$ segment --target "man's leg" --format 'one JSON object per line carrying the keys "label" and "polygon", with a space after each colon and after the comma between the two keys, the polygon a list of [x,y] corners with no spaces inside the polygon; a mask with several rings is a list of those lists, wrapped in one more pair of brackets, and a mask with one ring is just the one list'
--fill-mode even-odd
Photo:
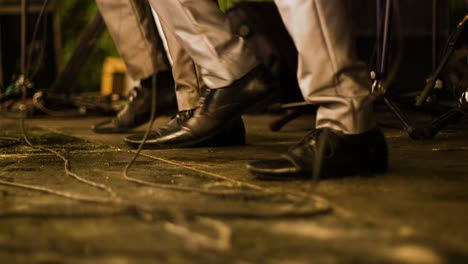
{"label": "man's leg", "polygon": [[179,131],[160,138],[154,142],[155,147],[158,143],[161,147],[184,147],[198,145],[211,140],[228,127],[233,120],[238,120],[243,111],[250,106],[270,94],[268,83],[270,79],[265,70],[259,63],[254,53],[248,49],[243,39],[238,36],[232,34],[227,18],[218,8],[215,2],[211,0],[150,0],[151,5],[157,13],[161,20],[174,35],[195,63],[201,67],[201,76],[208,88],[199,108],[191,119],[184,123]]}
{"label": "man's leg", "polygon": [[172,60],[172,74],[175,81],[175,89],[179,111],[186,111],[195,109],[198,105],[203,84],[197,73],[197,66],[175,38],[171,31],[167,29],[165,25],[161,23],[165,38],[167,40],[169,53]]}
{"label": "man's leg", "polygon": [[161,20],[174,35],[193,60],[203,69],[201,73],[203,79],[207,86],[213,89],[227,86],[242,77],[255,67],[258,63],[254,53],[248,49],[243,39],[232,34],[227,17],[219,9],[216,3],[212,0],[149,0],[152,6],[157,13]]}
{"label": "man's leg", "polygon": [[[143,123],[149,121],[151,96],[151,76],[167,74],[170,67],[162,42],[162,37],[156,31],[153,17],[146,0],[135,1],[127,0],[96,0],[101,13],[121,55],[126,63],[129,73],[134,79],[142,79],[142,90],[132,91],[134,97],[127,108],[121,111],[117,117],[94,126],[94,131],[103,133],[116,132],[125,132]],[[180,112],[194,109],[198,104],[201,86],[196,73],[194,63],[185,52],[171,33],[165,29],[169,51],[172,58],[172,73],[174,78],[177,103]],[[159,114],[170,103],[165,100],[159,100],[157,107]],[[172,91],[159,91],[159,98],[169,98],[164,92],[172,94]],[[166,88],[169,84],[159,84],[158,89]]]}
{"label": "man's leg", "polygon": [[375,126],[372,108],[372,100],[370,96],[370,82],[366,65],[357,60],[353,50],[351,29],[345,8],[346,4],[341,0],[275,0],[284,22],[293,39],[298,51],[298,70],[297,75],[304,98],[309,102],[320,105],[317,115],[317,128],[331,128],[347,134],[357,134],[367,131]]}
{"label": "man's leg", "polygon": [[159,35],[155,34],[156,31],[153,18],[145,0],[131,1],[133,0],[96,0],[99,11],[102,15],[109,31],[120,54],[125,62],[130,76],[136,80],[145,79],[150,77],[156,73],[166,71],[170,69],[170,67]]}
{"label": "man's leg", "polygon": [[297,75],[304,98],[309,102],[320,105],[317,114],[316,127],[319,133],[309,135],[280,160],[263,161],[250,163],[249,167],[254,173],[279,175],[298,174],[311,174],[316,156],[316,149],[319,139],[327,137],[332,144],[325,143],[327,155],[324,159],[324,168],[328,174],[335,168],[337,173],[348,174],[365,171],[382,171],[386,169],[387,156],[385,142],[380,131],[375,129],[375,123],[372,108],[372,98],[370,94],[370,83],[366,66],[357,60],[353,50],[352,39],[346,7],[342,0],[275,0],[284,22],[298,50],[298,71]]}
{"label": "man's leg", "polygon": [[[167,29],[164,23],[159,23],[158,28],[167,41],[167,46],[172,64],[172,72],[175,82],[175,89],[179,111],[167,124],[159,127],[152,131],[146,139],[143,148],[149,148],[158,147],[160,144],[154,144],[154,141],[163,136],[168,135],[181,129],[181,125],[189,119],[193,117],[195,110],[198,106],[200,99],[200,92],[206,88],[204,83],[197,73],[199,72],[198,67],[188,55],[175,38],[171,31]],[[203,143],[203,146],[228,145],[239,145],[245,143],[245,129],[242,120],[239,118],[218,135],[218,137],[213,140]],[[142,142],[146,133],[139,133],[124,138],[124,141],[131,146],[137,148]]]}
{"label": "man's leg", "polygon": [[136,127],[149,121],[151,114],[152,77],[156,76],[158,85],[157,90],[165,95],[157,96],[157,113],[169,108],[174,104],[174,97],[167,91],[160,91],[165,87],[171,90],[172,84],[167,84],[160,83],[167,80],[172,81],[168,72],[170,68],[161,40],[156,33],[155,24],[148,3],[144,0],[135,1],[129,0],[96,0],[97,6],[103,17],[107,27],[118,50],[125,62],[129,73],[132,78],[136,80],[141,80],[141,88],[135,88],[129,93],[128,104],[113,119],[104,121],[93,126],[92,130],[97,133],[118,133],[127,132]]}

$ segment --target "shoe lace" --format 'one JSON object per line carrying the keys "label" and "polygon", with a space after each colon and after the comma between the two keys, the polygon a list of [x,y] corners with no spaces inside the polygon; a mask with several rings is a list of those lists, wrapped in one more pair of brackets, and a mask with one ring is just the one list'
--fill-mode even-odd
{"label": "shoe lace", "polygon": [[186,110],[180,111],[174,115],[172,117],[171,115],[171,120],[174,120],[174,118],[179,125],[180,125],[183,123],[192,116],[195,109],[189,109],[191,110]]}
{"label": "shoe lace", "polygon": [[[324,160],[333,156],[337,147],[338,142],[335,136],[333,136],[333,133],[326,129],[322,129],[318,130],[314,129],[305,135],[299,142],[295,144],[290,148],[289,152],[293,152],[293,150],[297,149],[301,149],[301,151],[313,151],[315,159],[313,162],[314,166],[312,169],[314,179],[318,181],[322,165]],[[308,150],[304,149],[305,146]]]}
{"label": "shoe lace", "polygon": [[130,103],[134,102],[137,97],[138,97],[141,92],[139,88],[136,87],[134,88],[129,92],[128,97],[128,102]]}
{"label": "shoe lace", "polygon": [[[315,144],[315,141],[316,138],[319,131],[315,129],[314,129],[309,132],[298,142],[289,148],[290,151],[300,147],[306,145],[310,146]],[[311,144],[312,141],[314,141],[314,143]]]}
{"label": "shoe lace", "polygon": [[[330,137],[330,132],[327,130],[321,130],[313,129],[313,130],[309,132],[298,142],[291,147],[290,146],[290,150],[303,146],[313,146],[317,147],[320,141],[321,144],[326,144],[327,156],[328,157],[333,155],[335,150],[337,146],[337,142],[336,138],[332,137]],[[327,135],[324,140],[319,140],[319,136],[322,135],[322,138],[326,132],[328,134]]]}
{"label": "shoe lace", "polygon": [[203,91],[203,95],[202,95],[199,100],[199,104],[198,108],[202,109],[206,102],[207,98],[211,92],[211,89],[207,88]]}

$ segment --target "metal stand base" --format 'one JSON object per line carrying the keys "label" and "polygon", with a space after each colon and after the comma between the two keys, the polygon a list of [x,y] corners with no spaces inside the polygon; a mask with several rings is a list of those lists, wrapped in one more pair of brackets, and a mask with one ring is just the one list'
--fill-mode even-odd
{"label": "metal stand base", "polygon": [[[419,140],[432,138],[440,131],[448,125],[458,121],[465,116],[464,111],[467,107],[463,103],[464,97],[457,102],[457,106],[438,117],[433,119],[429,124],[417,125],[413,125],[406,115],[400,109],[397,105],[388,95],[388,87],[384,87],[383,83],[385,76],[389,52],[388,51],[390,35],[390,17],[392,13],[392,0],[377,0],[377,14],[378,18],[377,41],[377,70],[372,73],[374,81],[373,88],[373,92],[382,96],[385,103],[390,110],[401,123],[404,129],[412,139]],[[449,38],[446,51],[441,61],[437,67],[432,67],[436,69],[430,78],[416,104],[416,106],[421,106],[426,100],[436,83],[442,70],[444,69],[458,42],[461,38],[465,23],[468,19],[467,15],[460,23],[455,31]],[[383,13],[381,9],[382,1],[385,1],[385,7]],[[434,4],[433,6],[437,7],[437,0],[433,0]],[[436,46],[434,37],[432,46]],[[432,32],[432,34],[437,34],[437,32]],[[432,29],[437,31],[436,27]],[[432,18],[437,20],[437,17]]]}

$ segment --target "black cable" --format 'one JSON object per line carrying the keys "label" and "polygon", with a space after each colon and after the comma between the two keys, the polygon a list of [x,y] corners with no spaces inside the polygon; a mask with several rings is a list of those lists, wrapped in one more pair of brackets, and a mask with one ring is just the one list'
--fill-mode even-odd
{"label": "black cable", "polygon": [[[156,188],[172,190],[184,192],[193,192],[202,194],[213,195],[220,195],[224,196],[233,195],[238,195],[244,193],[237,191],[216,191],[205,189],[193,187],[188,187],[176,186],[168,184],[161,184],[145,181],[132,177],[128,175],[130,169],[134,164],[137,159],[140,155],[143,148],[152,129],[154,123],[156,110],[156,88],[157,84],[156,75],[152,76],[152,90],[151,113],[150,122],[146,130],[143,138],[132,158],[126,165],[122,173],[123,177],[128,181],[143,185],[154,187]],[[264,196],[269,194],[263,193],[261,194],[257,194],[257,196]],[[251,193],[250,195],[256,195]]]}
{"label": "black cable", "polygon": [[26,70],[26,57],[27,27],[27,0],[21,0],[21,29],[20,36],[21,40],[20,41],[21,53],[20,60],[21,74],[23,79],[25,80]]}
{"label": "black cable", "polygon": [[[155,114],[156,116],[157,90],[157,74],[153,74],[152,79],[152,84],[151,89],[152,93],[151,108],[150,122],[146,130],[143,138],[131,160],[127,164],[124,169],[122,173],[123,177],[128,181],[157,188],[173,190],[185,192],[196,192],[201,194],[216,195],[224,195],[222,196],[233,194],[237,196],[240,192],[212,191],[199,188],[189,187],[175,186],[167,184],[159,184],[145,181],[134,178],[128,175],[130,169],[134,164],[136,160],[139,156],[145,144],[154,124]],[[150,37],[155,44],[157,41],[155,37],[157,33],[153,26],[151,28],[153,32]],[[151,60],[154,69],[157,69],[158,67],[155,60]],[[132,7],[134,7],[134,3],[132,1]],[[147,46],[148,50],[152,47]],[[146,11],[151,12],[151,9]],[[148,4],[147,8],[150,8]]]}
{"label": "black cable", "polygon": [[42,42],[40,46],[40,50],[38,53],[37,60],[31,74],[27,77],[31,80],[33,80],[36,76],[41,68],[42,62],[44,62],[47,44],[48,38],[47,40],[48,28],[48,24],[47,15],[44,19],[42,32]]}
{"label": "black cable", "polygon": [[21,143],[19,139],[14,137],[0,137],[0,148],[11,147],[9,146],[17,145]]}
{"label": "black cable", "polygon": [[2,95],[3,91],[4,87],[5,89],[4,83],[3,66],[3,51],[2,40],[1,23],[0,26],[0,96]]}
{"label": "black cable", "polygon": [[[28,50],[27,61],[27,62],[24,75],[25,75],[25,79],[32,79],[32,77],[30,78],[29,74],[29,70],[31,66],[32,55],[33,49],[33,45],[36,40],[39,29],[39,27],[40,23],[48,5],[48,0],[44,0],[34,26],[34,30],[33,30],[31,43]],[[45,53],[45,47],[41,47],[41,53]],[[41,61],[40,59],[44,57],[41,54],[39,61],[38,59],[39,63]],[[45,25],[44,30],[44,32],[47,27],[47,25]],[[44,39],[43,37],[43,41],[45,42],[46,38]],[[45,44],[42,45],[45,46]],[[36,68],[38,68],[37,65]]]}

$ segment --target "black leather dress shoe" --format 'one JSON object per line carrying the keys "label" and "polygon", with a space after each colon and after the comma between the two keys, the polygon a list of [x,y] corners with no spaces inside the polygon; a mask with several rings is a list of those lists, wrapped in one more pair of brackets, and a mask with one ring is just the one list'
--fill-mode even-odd
{"label": "black leather dress shoe", "polygon": [[215,89],[206,89],[206,94],[201,98],[200,107],[195,111],[194,116],[182,125],[179,130],[161,137],[155,139],[153,143],[162,147],[190,147],[204,144],[215,139],[228,130],[230,126],[236,126],[236,122],[238,123],[241,115],[244,111],[261,101],[267,101],[273,95],[270,76],[263,66],[258,66],[243,77],[227,87]]}
{"label": "black leather dress shoe", "polygon": [[[229,125],[216,136],[197,145],[193,145],[193,147],[201,147],[224,146],[242,145],[245,144],[245,129],[244,124],[241,118],[231,121]],[[186,111],[181,111],[164,126],[158,128],[152,131],[149,135],[142,148],[164,148],[169,146],[162,146],[157,143],[156,142],[158,138],[165,136],[179,130],[183,124],[185,122],[193,116],[194,110],[190,110]],[[133,148],[137,148],[143,140],[145,133],[141,133],[133,135],[124,138],[124,142]],[[176,147],[175,145],[170,147]]]}
{"label": "black leather dress shoe", "polygon": [[386,172],[388,167],[388,156],[385,138],[380,130],[377,128],[364,133],[355,135],[348,135],[329,129],[314,131],[308,134],[296,145],[291,148],[288,152],[277,159],[250,162],[247,166],[250,172],[261,177],[274,178],[305,177],[312,177],[317,165],[322,168],[316,173],[321,177],[326,178],[362,174],[366,175]]}
{"label": "black leather dress shoe", "polygon": [[[118,113],[116,117],[96,124],[91,129],[96,133],[125,133],[149,121],[151,116],[152,86],[152,77],[141,81],[141,88],[134,88],[130,93],[128,99],[128,104]],[[173,87],[173,81],[171,75],[167,72],[157,74],[157,85],[156,116],[174,112],[176,108],[176,102],[175,93]]]}
{"label": "black leather dress shoe", "polygon": [[[180,129],[181,125],[193,116],[195,109],[191,109],[193,110],[180,111],[175,115],[171,119],[166,125],[159,127],[154,130],[150,132],[143,148],[157,148],[158,145],[153,146],[152,142],[156,139],[160,137],[174,132]],[[140,145],[144,138],[145,132],[140,132],[142,133],[134,134],[124,138],[124,142],[130,146],[136,148]]]}

